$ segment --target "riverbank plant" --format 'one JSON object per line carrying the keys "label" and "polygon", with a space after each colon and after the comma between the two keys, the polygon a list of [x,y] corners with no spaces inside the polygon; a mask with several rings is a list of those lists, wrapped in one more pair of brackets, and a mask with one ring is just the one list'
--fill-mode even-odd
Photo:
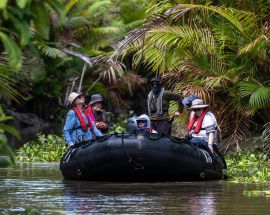
{"label": "riverbank plant", "polygon": [[32,140],[25,144],[20,148],[16,151],[16,158],[15,156],[16,161],[25,162],[59,162],[62,156],[65,152],[67,147],[66,146],[63,138],[53,134],[47,134],[49,135],[42,134],[38,134],[37,136],[37,140]]}
{"label": "riverbank plant", "polygon": [[258,149],[257,149],[253,151],[247,151],[241,150],[233,154],[229,155],[226,156],[226,160],[228,168],[227,173],[229,177],[229,180],[235,182],[239,183],[243,182],[252,183],[256,183],[269,182],[270,180],[270,161],[268,156],[260,150]]}
{"label": "riverbank plant", "polygon": [[250,190],[245,190],[243,194],[245,195],[243,196],[250,197],[265,197],[269,198],[270,196],[270,190],[264,190],[266,191],[258,190],[254,190],[248,191]]}

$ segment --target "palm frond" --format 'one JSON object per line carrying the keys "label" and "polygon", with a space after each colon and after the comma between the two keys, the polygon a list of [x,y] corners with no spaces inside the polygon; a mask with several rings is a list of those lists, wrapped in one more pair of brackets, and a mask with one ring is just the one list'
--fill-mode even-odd
{"label": "palm frond", "polygon": [[256,38],[256,39],[252,41],[248,44],[240,49],[238,53],[239,55],[247,53],[251,51],[257,46],[259,46],[257,45],[261,46],[260,43],[266,42],[270,39],[265,35],[260,35],[260,36]]}
{"label": "palm frond", "polygon": [[239,84],[239,95],[243,97],[249,96],[249,104],[254,107],[259,108],[265,107],[269,105],[270,103],[270,87],[257,83],[253,82],[243,82]]}
{"label": "palm frond", "polygon": [[[15,76],[14,76],[8,71],[8,67],[1,65],[0,66],[0,99],[2,98],[8,101],[10,100],[10,98],[19,103],[20,101],[23,97],[19,92],[18,89],[18,80],[16,80]],[[6,74],[7,73],[9,74]]]}
{"label": "palm frond", "polygon": [[255,20],[255,16],[253,13],[245,11],[238,10],[233,8],[227,8],[219,7],[208,5],[183,4],[178,4],[170,9],[166,12],[167,15],[171,15],[173,20],[177,20],[184,16],[187,12],[199,10],[200,11],[204,14],[209,14],[208,11],[218,14],[235,26],[240,32],[248,32],[252,29],[254,28]]}
{"label": "palm frond", "polygon": [[113,33],[117,33],[120,29],[116,27],[110,26],[106,26],[104,27],[100,27],[92,28],[91,30],[92,32],[97,33],[101,35],[105,35],[107,34],[109,35]]}
{"label": "palm frond", "polygon": [[84,54],[77,52],[73,50],[71,50],[64,48],[62,51],[67,54],[71,55],[72,56],[78,57],[79,58],[89,65],[91,68],[92,64],[92,58],[91,58],[88,56]]}
{"label": "palm frond", "polygon": [[78,28],[82,26],[90,26],[91,24],[91,23],[86,17],[82,16],[72,16],[74,17],[69,17],[65,19],[65,23],[61,24],[63,25],[58,28],[63,29],[65,30],[68,29],[74,29]]}
{"label": "palm frond", "polygon": [[93,1],[91,5],[90,5],[80,12],[81,15],[88,17],[90,16],[97,17],[104,14],[112,5],[110,0],[100,0],[96,1],[97,0]]}
{"label": "palm frond", "polygon": [[[124,69],[126,68],[124,64],[118,61],[114,61],[110,58],[103,56],[102,61],[103,59],[103,67],[99,68],[95,71],[95,74],[98,74],[101,79],[103,82],[107,82],[111,84],[113,83],[117,83],[115,82],[124,75]],[[101,61],[97,61],[100,63],[101,63]]]}
{"label": "palm frond", "polygon": [[47,56],[48,57],[55,59],[55,58],[59,58],[63,59],[68,56],[66,54],[66,53],[61,50],[60,49],[48,46],[43,46],[39,47],[39,48],[43,54]]}
{"label": "palm frond", "polygon": [[236,114],[238,115],[234,115],[236,120],[230,121],[232,122],[227,121],[224,125],[226,126],[222,128],[223,135],[224,136],[222,144],[220,148],[224,151],[226,152],[229,149],[234,145],[235,145],[237,149],[240,149],[240,144],[244,142],[247,138],[250,133],[249,128],[252,121],[244,116],[240,114]]}
{"label": "palm frond", "polygon": [[135,42],[144,38],[146,33],[147,32],[154,27],[163,26],[166,21],[166,16],[158,15],[154,15],[156,16],[151,17],[151,19],[141,27],[133,30],[126,35],[124,39],[118,44],[116,49],[112,57],[113,58],[117,59],[118,57],[122,55],[125,49]]}

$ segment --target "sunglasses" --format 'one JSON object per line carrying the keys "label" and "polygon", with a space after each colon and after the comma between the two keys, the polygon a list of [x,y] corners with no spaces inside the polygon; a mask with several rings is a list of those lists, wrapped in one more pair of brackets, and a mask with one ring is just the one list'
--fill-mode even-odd
{"label": "sunglasses", "polygon": [[203,109],[201,108],[196,108],[198,109],[193,109],[194,112],[201,111]]}
{"label": "sunglasses", "polygon": [[146,123],[146,121],[144,120],[138,120],[137,123]]}
{"label": "sunglasses", "polygon": [[153,82],[152,81],[151,86],[155,86],[155,85],[159,86],[161,84],[158,82]]}

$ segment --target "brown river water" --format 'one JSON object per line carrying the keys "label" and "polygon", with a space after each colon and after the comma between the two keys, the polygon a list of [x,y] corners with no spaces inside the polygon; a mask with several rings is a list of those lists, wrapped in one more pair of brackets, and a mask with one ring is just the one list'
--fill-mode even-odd
{"label": "brown river water", "polygon": [[14,166],[9,168],[0,168],[0,214],[189,214],[193,215],[238,214],[251,214],[253,215],[270,214],[270,198],[265,196],[253,197],[248,197],[243,195],[244,190],[261,190],[270,189],[270,184],[237,184],[226,181],[182,182],[142,183],[128,183],[77,181],[69,181],[63,180],[58,163],[19,163]]}

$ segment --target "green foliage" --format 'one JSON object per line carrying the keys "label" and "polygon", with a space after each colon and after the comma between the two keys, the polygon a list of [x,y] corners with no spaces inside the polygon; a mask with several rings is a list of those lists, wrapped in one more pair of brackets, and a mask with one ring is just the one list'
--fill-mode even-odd
{"label": "green foliage", "polygon": [[262,108],[266,106],[270,103],[270,88],[269,86],[265,86],[260,83],[248,82],[243,82],[239,84],[239,95],[241,95],[243,97],[248,96],[250,97],[249,102],[250,105],[255,107],[258,108]]}
{"label": "green foliage", "polygon": [[15,159],[18,161],[25,162],[59,162],[66,150],[66,146],[65,142],[62,137],[56,136],[58,135],[48,134],[49,135],[42,134],[38,134],[37,136],[37,140],[32,140],[25,144],[20,148],[16,151],[16,155]]}
{"label": "green foliage", "polygon": [[252,191],[248,190],[244,190],[244,196],[249,197],[263,197],[261,196],[268,197],[269,199],[270,195],[270,190],[264,190],[266,191],[258,190],[250,190]]}
{"label": "green foliage", "polygon": [[127,123],[127,120],[122,120],[122,121],[115,123],[110,127],[109,132],[110,134],[117,133],[121,133],[125,131],[125,127]]}
{"label": "green foliage", "polygon": [[1,105],[0,107],[0,152],[4,154],[9,156],[9,158],[1,157],[0,160],[0,167],[4,167],[8,166],[13,163],[14,163],[14,154],[12,150],[8,145],[7,139],[5,135],[5,133],[9,133],[14,136],[18,139],[20,139],[20,135],[17,130],[10,126],[4,123],[8,120],[12,119],[12,117],[8,116],[6,116],[2,110]]}
{"label": "green foliage", "polygon": [[112,57],[119,58],[135,52],[134,59],[135,66],[143,63],[147,66],[157,75],[163,75],[171,89],[183,95],[196,94],[209,103],[212,111],[216,114],[222,133],[222,146],[225,151],[234,144],[238,147],[250,133],[250,128],[254,119],[253,117],[258,111],[263,120],[270,119],[266,109],[262,114],[261,109],[270,106],[269,69],[269,16],[264,12],[270,9],[269,4],[265,1],[259,1],[259,8],[255,9],[252,1],[236,1],[232,4],[227,1],[191,1],[182,0],[168,1],[152,1],[148,8],[148,16],[143,26],[131,31],[120,44]]}
{"label": "green foliage", "polygon": [[263,153],[259,150],[256,150],[252,152],[250,151],[245,151],[241,150],[231,155],[226,156],[226,160],[228,167],[227,173],[231,181],[237,182],[258,183],[260,183],[270,181],[270,161],[267,155]]}
{"label": "green foliage", "polygon": [[34,28],[41,38],[48,39],[49,37],[49,19],[50,21],[49,9],[52,9],[57,12],[59,16],[59,20],[63,20],[64,16],[63,5],[57,1],[51,0],[46,0],[42,1],[36,0],[28,1],[30,0],[19,0],[15,2],[11,1],[1,1],[0,10],[0,42],[4,47],[4,48],[7,53],[7,61],[10,67],[16,71],[20,70],[22,66],[22,54],[21,49],[30,43],[30,40],[32,32],[31,27],[33,21],[34,25]]}

